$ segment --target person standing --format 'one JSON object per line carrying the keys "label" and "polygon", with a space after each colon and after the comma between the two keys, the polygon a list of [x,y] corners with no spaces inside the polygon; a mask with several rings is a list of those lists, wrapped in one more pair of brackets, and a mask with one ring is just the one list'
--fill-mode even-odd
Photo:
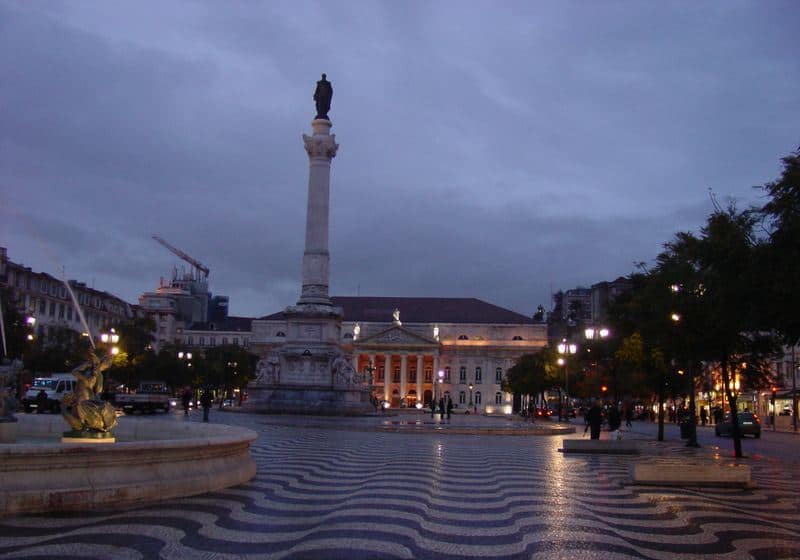
{"label": "person standing", "polygon": [[450,423],[451,416],[453,408],[453,403],[449,395],[447,397],[446,407],[447,415],[447,422]]}
{"label": "person standing", "polygon": [[700,409],[700,413],[701,425],[705,427],[708,419],[708,414],[706,408],[702,405]]}
{"label": "person standing", "polygon": [[203,422],[209,422],[209,412],[211,407],[213,403],[213,398],[210,391],[207,387],[203,392],[201,398],[201,403],[203,410]]}
{"label": "person standing", "polygon": [[191,389],[187,386],[184,390],[182,394],[182,404],[184,411],[184,415],[188,417],[190,405],[192,398],[192,393]]}
{"label": "person standing", "polygon": [[440,413],[440,420],[444,420],[446,411],[445,410],[445,402],[443,397],[442,396],[439,400],[438,405]]}
{"label": "person standing", "polygon": [[625,409],[625,415],[626,427],[628,428],[632,428],[633,411],[633,407],[629,404],[628,404]]}
{"label": "person standing", "polygon": [[435,399],[432,398],[430,402],[431,414],[431,418],[434,419],[435,415],[436,407],[436,403]]}
{"label": "person standing", "polygon": [[599,402],[595,401],[592,405],[586,415],[586,420],[589,426],[591,433],[591,439],[595,440],[599,439],[603,420],[603,412]]}
{"label": "person standing", "polygon": [[42,388],[37,394],[36,398],[37,410],[37,414],[42,414],[46,411],[48,404],[48,397],[47,392]]}
{"label": "person standing", "polygon": [[620,416],[619,411],[616,405],[612,404],[608,410],[608,427],[609,431],[618,431],[621,425],[621,420]]}

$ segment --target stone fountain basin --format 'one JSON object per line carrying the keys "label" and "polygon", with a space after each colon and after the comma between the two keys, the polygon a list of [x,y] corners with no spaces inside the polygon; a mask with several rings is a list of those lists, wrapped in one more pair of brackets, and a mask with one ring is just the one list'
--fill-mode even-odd
{"label": "stone fountain basin", "polygon": [[60,437],[69,427],[59,415],[18,415],[17,443],[0,444],[0,514],[10,514],[73,511],[134,506],[169,499],[195,495],[218,490],[247,482],[255,476],[256,466],[250,454],[250,446],[258,435],[252,430],[226,425],[121,417],[114,431],[117,443],[60,443]]}

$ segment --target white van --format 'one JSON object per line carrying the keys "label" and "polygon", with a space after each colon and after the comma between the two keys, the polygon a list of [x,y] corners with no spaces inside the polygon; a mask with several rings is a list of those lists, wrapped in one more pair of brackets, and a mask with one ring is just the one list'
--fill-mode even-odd
{"label": "white van", "polygon": [[[39,377],[34,379],[33,383],[26,393],[22,401],[23,406],[25,411],[29,413],[33,411],[41,412],[50,411],[56,413],[60,412],[62,401],[65,395],[75,389],[76,381],[73,375],[69,373],[56,373],[48,377]],[[43,390],[48,399],[38,397]],[[42,410],[38,409],[42,406]]]}

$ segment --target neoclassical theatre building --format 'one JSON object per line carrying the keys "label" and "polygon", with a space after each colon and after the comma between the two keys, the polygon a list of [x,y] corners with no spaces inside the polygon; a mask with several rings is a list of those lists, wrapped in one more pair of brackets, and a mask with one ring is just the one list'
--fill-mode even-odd
{"label": "neoclassical theatre building", "polygon": [[[511,414],[511,395],[502,391],[501,385],[504,374],[521,354],[538,352],[547,342],[547,326],[523,315],[474,298],[356,297],[331,297],[333,305],[344,309],[340,344],[357,372],[372,372],[375,397],[390,403],[391,407],[414,407],[417,403],[428,404],[434,396],[449,395],[460,409],[468,408],[470,404],[479,412]],[[263,356],[280,348],[286,336],[286,323],[281,312],[253,321],[251,349]]]}

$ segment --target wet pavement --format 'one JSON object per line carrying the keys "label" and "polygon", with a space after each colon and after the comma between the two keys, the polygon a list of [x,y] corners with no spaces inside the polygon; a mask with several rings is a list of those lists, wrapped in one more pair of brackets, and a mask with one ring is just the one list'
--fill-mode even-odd
{"label": "wet pavement", "polygon": [[[728,460],[712,442],[700,449],[686,448],[668,429],[668,442],[653,442],[653,425],[637,424],[623,436],[641,441],[642,456],[565,456],[557,451],[564,437],[583,437],[582,431],[564,436],[525,434],[529,437],[510,437],[490,432],[498,426],[525,428],[525,422],[495,418],[454,416],[449,429],[422,417],[339,419],[264,416],[213,412],[212,421],[248,426],[260,433],[252,451],[259,468],[256,478],[248,484],[219,492],[126,511],[55,516],[35,516],[0,519],[0,557],[5,558],[428,558],[440,560],[471,558],[737,558],[800,558],[800,476],[796,464],[773,454],[748,459],[757,487],[752,489],[643,487],[626,485],[630,463],[641,460]],[[473,431],[468,434],[456,433],[452,426]],[[442,430],[416,431],[419,425]],[[386,432],[385,426],[403,428]]]}

